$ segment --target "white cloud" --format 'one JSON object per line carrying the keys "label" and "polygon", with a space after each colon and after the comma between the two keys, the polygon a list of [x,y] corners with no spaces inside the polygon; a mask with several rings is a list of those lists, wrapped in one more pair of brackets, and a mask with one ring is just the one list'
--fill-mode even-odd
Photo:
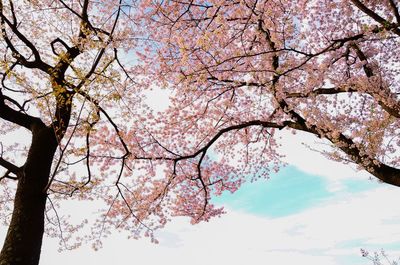
{"label": "white cloud", "polygon": [[[147,265],[163,263],[178,265],[189,264],[194,265],[207,263],[216,264],[242,265],[246,264],[257,265],[262,264],[287,265],[294,264],[321,265],[342,265],[336,258],[350,255],[359,257],[359,247],[355,246],[344,247],[346,242],[363,242],[364,245],[373,244],[384,247],[384,244],[397,242],[400,237],[400,214],[395,203],[400,201],[400,194],[397,189],[382,184],[382,187],[368,192],[353,194],[344,194],[343,198],[329,201],[322,205],[293,215],[273,219],[260,217],[232,210],[219,219],[193,226],[185,218],[177,218],[159,233],[160,245],[149,244],[149,240],[129,240],[123,235],[115,233],[104,241],[104,248],[96,252],[85,246],[73,251],[57,253],[58,241],[53,239],[45,239],[43,248],[41,265],[64,264],[110,264],[120,265],[140,262]],[[322,141],[305,133],[298,132],[294,137],[290,132],[283,130],[278,133],[283,137],[281,152],[286,155],[285,161],[308,173],[325,177],[329,180],[330,191],[343,191],[342,180],[352,178],[359,178],[367,180],[369,176],[366,172],[358,172],[351,166],[329,160],[319,153],[311,151],[301,143],[315,147],[315,141]],[[154,104],[161,108],[165,107],[163,100]],[[0,238],[5,236],[5,231],[0,229]],[[71,216],[80,215],[76,211]],[[150,94],[150,98],[157,98]]]}
{"label": "white cloud", "polygon": [[327,158],[318,151],[310,150],[309,146],[320,151],[325,150],[329,150],[330,143],[326,140],[320,139],[308,133],[298,131],[294,136],[289,130],[282,130],[277,132],[277,136],[282,138],[278,142],[282,145],[279,150],[281,154],[285,155],[284,161],[291,165],[295,166],[299,169],[310,174],[321,176],[327,178],[329,181],[328,191],[334,192],[341,191],[344,187],[342,183],[342,179],[365,179],[367,182],[371,175],[365,171],[359,171],[354,164],[346,164],[327,159]]}
{"label": "white cloud", "polygon": [[150,90],[144,90],[143,93],[146,97],[145,103],[154,111],[157,112],[162,112],[166,110],[170,104],[170,100],[169,98],[171,93],[170,90],[166,89],[153,88]]}
{"label": "white cloud", "polygon": [[[160,245],[151,244],[147,239],[135,240],[129,240],[121,234],[114,234],[105,241],[104,248],[97,252],[93,252],[86,246],[71,252],[56,253],[55,241],[46,239],[43,251],[42,265],[79,263],[80,264],[127,264],[139,262],[151,265],[163,262],[168,264],[172,263],[176,265],[187,264],[199,265],[204,263],[217,264],[243,265],[247,264],[258,265],[270,263],[276,265],[298,264],[317,265],[343,265],[337,260],[351,255],[355,260],[359,257],[360,263],[369,264],[360,256],[359,248],[373,243],[381,247],[386,243],[394,243],[400,236],[400,214],[391,202],[400,201],[400,194],[397,189],[384,185],[380,188],[357,195],[348,194],[341,198],[329,201],[319,207],[306,210],[300,213],[284,217],[271,219],[231,210],[223,217],[214,219],[208,223],[191,226],[186,218],[176,218],[163,230],[159,232]],[[347,242],[363,242],[361,246],[345,246]]]}

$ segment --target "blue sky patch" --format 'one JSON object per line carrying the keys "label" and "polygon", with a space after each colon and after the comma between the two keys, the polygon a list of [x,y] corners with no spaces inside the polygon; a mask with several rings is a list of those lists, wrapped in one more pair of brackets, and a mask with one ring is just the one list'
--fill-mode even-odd
{"label": "blue sky patch", "polygon": [[376,179],[371,180],[365,179],[358,179],[350,178],[342,181],[343,185],[346,187],[346,191],[353,192],[361,192],[377,188],[382,184],[375,180]]}
{"label": "blue sky patch", "polygon": [[269,180],[260,180],[253,183],[246,183],[234,194],[227,192],[221,196],[213,199],[213,202],[219,205],[223,205],[231,208],[269,217],[280,217],[289,215],[303,211],[305,209],[313,207],[319,204],[326,199],[332,198],[334,194],[328,191],[327,187],[328,181],[322,177],[305,173],[292,166],[287,166],[277,173],[272,175]]}

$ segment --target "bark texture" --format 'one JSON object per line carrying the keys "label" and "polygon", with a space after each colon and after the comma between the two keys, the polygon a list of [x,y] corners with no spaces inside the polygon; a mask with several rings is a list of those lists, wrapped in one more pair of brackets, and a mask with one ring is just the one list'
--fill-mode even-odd
{"label": "bark texture", "polygon": [[14,202],[14,208],[11,221],[3,247],[0,254],[0,265],[35,265],[39,264],[42,241],[44,230],[44,216],[47,196],[44,190],[49,179],[50,171],[53,158],[57,145],[56,138],[54,134],[54,130],[39,122],[33,125],[32,132],[32,142],[25,165],[21,169],[21,173],[19,177],[17,189]]}

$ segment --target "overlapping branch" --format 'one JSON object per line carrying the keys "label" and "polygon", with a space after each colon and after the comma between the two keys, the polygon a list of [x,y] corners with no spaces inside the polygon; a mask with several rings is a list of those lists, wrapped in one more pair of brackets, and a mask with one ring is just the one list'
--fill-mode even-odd
{"label": "overlapping branch", "polygon": [[[400,36],[400,30],[397,26],[393,27],[393,23],[392,23],[381,16],[372,10],[370,9],[359,0],[351,0],[352,3],[360,10],[377,22],[386,28],[390,28],[392,32]],[[395,4],[391,1],[390,1],[396,17],[397,18],[399,17],[398,10]]]}

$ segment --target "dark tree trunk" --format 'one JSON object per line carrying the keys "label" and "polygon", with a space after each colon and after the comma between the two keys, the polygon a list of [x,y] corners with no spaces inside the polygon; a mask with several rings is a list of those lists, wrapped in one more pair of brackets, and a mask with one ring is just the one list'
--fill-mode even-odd
{"label": "dark tree trunk", "polygon": [[43,123],[37,123],[32,130],[32,141],[27,160],[19,177],[17,189],[14,202],[14,207],[11,221],[3,247],[0,254],[0,265],[35,265],[39,264],[42,241],[44,230],[44,216],[47,196],[44,190],[48,182],[52,163],[57,144],[53,129],[45,126]]}

